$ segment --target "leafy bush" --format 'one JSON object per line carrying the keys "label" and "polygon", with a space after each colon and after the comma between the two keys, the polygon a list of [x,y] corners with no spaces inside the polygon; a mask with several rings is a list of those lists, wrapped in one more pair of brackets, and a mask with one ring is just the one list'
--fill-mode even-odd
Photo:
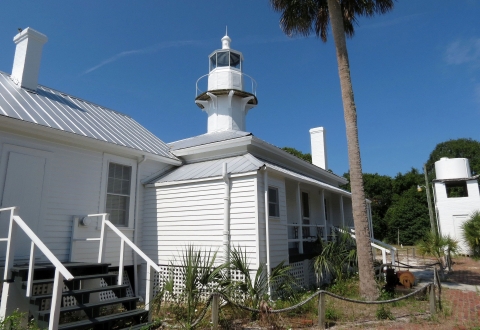
{"label": "leafy bush", "polygon": [[324,242],[320,239],[317,241],[320,246],[320,254],[314,258],[314,267],[315,271],[323,282],[328,280],[332,282],[336,280],[340,281],[351,276],[357,272],[358,266],[356,243],[354,239],[345,231],[340,233],[333,241],[328,242]]}
{"label": "leafy bush", "polygon": [[15,310],[12,314],[8,316],[4,319],[0,319],[0,330],[41,330],[38,326],[35,321],[30,321],[26,327],[21,324],[27,323],[25,318],[27,318],[26,313],[23,313],[18,310]]}
{"label": "leafy bush", "polygon": [[470,252],[473,258],[478,259],[480,258],[480,211],[474,211],[468,220],[462,224],[463,236],[464,240],[471,250]]}
{"label": "leafy bush", "polygon": [[394,320],[395,318],[392,313],[390,309],[383,304],[377,309],[376,314],[376,318],[379,320],[386,320],[386,319],[390,320]]}

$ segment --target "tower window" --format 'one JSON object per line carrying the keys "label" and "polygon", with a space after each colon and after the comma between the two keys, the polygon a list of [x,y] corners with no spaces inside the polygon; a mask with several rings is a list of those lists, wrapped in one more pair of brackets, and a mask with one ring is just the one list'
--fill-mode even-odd
{"label": "tower window", "polygon": [[468,197],[468,191],[466,181],[462,181],[460,182],[445,182],[445,184],[447,195],[448,198],[463,197]]}
{"label": "tower window", "polygon": [[229,67],[241,70],[242,66],[242,59],[240,54],[235,52],[227,51],[218,51],[210,56],[210,71],[211,71],[218,67]]}
{"label": "tower window", "polygon": [[229,66],[229,52],[218,52],[217,55],[217,67],[222,67]]}
{"label": "tower window", "polygon": [[242,68],[240,66],[241,62],[241,58],[240,54],[235,53],[231,52],[230,53],[230,66],[238,69]]}

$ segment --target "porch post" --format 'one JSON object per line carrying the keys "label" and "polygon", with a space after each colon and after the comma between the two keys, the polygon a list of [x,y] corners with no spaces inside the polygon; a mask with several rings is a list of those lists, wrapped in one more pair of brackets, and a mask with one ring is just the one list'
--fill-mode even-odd
{"label": "porch post", "polygon": [[345,228],[345,223],[344,210],[343,199],[343,195],[340,195],[340,210],[341,218],[342,228]]}
{"label": "porch post", "polygon": [[300,186],[300,182],[298,182],[297,185],[296,203],[298,208],[298,215],[299,221],[298,226],[299,250],[299,254],[303,254],[303,219],[302,210],[301,197]]}
{"label": "porch post", "polygon": [[325,206],[324,193],[324,189],[321,189],[319,193],[320,193],[320,195],[321,217],[324,227],[322,240],[326,240],[327,232],[327,225],[325,213]]}

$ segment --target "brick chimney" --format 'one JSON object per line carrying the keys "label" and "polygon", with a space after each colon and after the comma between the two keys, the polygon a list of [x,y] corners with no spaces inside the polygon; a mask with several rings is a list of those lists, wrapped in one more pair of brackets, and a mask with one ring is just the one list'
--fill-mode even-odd
{"label": "brick chimney", "polygon": [[328,170],[327,156],[326,139],[326,130],[322,127],[319,127],[310,129],[311,145],[312,163],[317,166],[323,169]]}
{"label": "brick chimney", "polygon": [[21,31],[15,36],[13,40],[16,44],[16,48],[12,72],[11,79],[18,85],[24,88],[35,91],[37,88],[42,50],[43,46],[48,40],[46,36],[30,28],[26,28],[25,30]]}

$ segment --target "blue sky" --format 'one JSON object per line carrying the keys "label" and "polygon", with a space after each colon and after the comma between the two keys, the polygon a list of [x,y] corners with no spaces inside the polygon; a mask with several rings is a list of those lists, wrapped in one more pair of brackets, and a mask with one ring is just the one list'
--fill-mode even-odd
{"label": "blue sky", "polygon": [[[320,126],[326,127],[329,167],[340,176],[348,170],[348,162],[344,119],[333,38],[325,44],[315,37],[286,37],[279,27],[279,13],[273,12],[267,0],[217,1],[212,0],[144,1],[4,1],[0,2],[2,17],[0,24],[0,70],[11,74],[15,46],[12,40],[18,28],[31,27],[45,34],[50,39],[44,47],[39,83],[130,115],[166,142],[206,133],[207,116],[194,104],[196,79],[208,72],[208,55],[219,47],[227,25],[233,48],[242,52],[245,58],[244,71],[256,80],[259,105],[247,115],[247,131],[279,147],[290,146],[305,152],[310,152],[309,128]],[[396,2],[394,10],[385,15],[360,20],[354,38],[347,40],[357,110],[363,172],[391,175],[407,171],[412,167],[420,169],[437,143],[463,137],[480,140],[480,0],[404,0]]]}

